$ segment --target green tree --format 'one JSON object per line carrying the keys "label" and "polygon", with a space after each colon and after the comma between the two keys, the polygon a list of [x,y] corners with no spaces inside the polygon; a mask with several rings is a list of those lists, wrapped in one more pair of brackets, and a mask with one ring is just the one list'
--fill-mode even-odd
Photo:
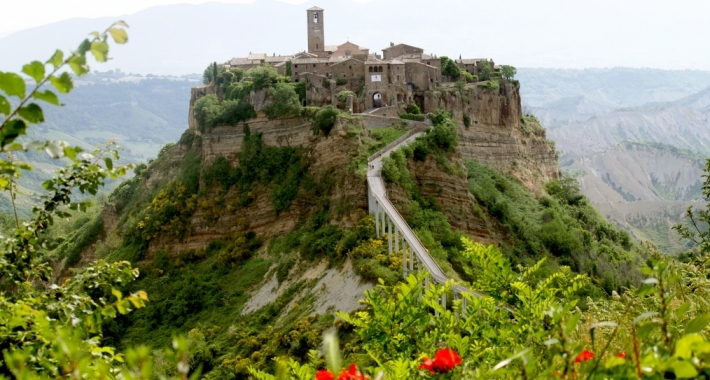
{"label": "green tree", "polygon": [[504,78],[509,80],[513,78],[517,73],[517,69],[513,66],[507,65],[502,65],[501,68],[501,73]]}
{"label": "green tree", "polygon": [[322,131],[327,137],[334,126],[335,122],[337,118],[340,113],[335,107],[328,105],[317,112],[314,118],[313,125],[315,131]]}
{"label": "green tree", "polygon": [[265,113],[269,119],[294,117],[299,115],[301,111],[301,107],[298,96],[292,84],[278,83],[273,86],[269,91],[269,95],[272,101],[265,107]]}
{"label": "green tree", "polygon": [[480,73],[479,77],[481,81],[486,81],[490,79],[493,68],[491,66],[489,61],[483,60],[484,61],[479,61],[477,64],[479,73]]}
{"label": "green tree", "polygon": [[448,77],[452,80],[458,80],[461,74],[461,70],[455,61],[450,59],[446,56],[442,56],[441,59],[442,70],[442,74]]}

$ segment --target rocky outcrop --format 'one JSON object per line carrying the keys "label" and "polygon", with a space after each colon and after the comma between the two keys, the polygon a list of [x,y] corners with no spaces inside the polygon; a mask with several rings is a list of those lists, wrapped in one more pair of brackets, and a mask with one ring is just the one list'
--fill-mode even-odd
{"label": "rocky outcrop", "polygon": [[544,131],[538,134],[526,132],[521,122],[522,112],[519,87],[508,81],[500,80],[500,89],[487,89],[474,84],[467,85],[462,91],[454,87],[448,87],[435,91],[425,92],[423,96],[423,109],[428,113],[440,108],[452,113],[458,123],[460,139],[459,147],[462,157],[475,159],[482,163],[489,165],[503,172],[510,172],[519,178],[531,189],[536,189],[543,183],[560,176],[555,151],[547,142]]}

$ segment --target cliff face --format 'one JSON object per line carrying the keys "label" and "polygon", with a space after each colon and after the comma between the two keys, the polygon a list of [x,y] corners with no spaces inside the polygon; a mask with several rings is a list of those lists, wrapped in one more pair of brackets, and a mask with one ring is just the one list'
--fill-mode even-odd
{"label": "cliff face", "polygon": [[[252,134],[261,132],[263,144],[273,146],[302,146],[309,164],[308,172],[315,181],[331,181],[330,205],[340,211],[333,215],[332,223],[348,226],[354,224],[360,211],[367,208],[367,190],[365,178],[345,169],[352,160],[352,156],[357,150],[359,135],[347,132],[353,128],[364,131],[361,120],[338,119],[329,136],[314,136],[310,121],[300,118],[277,120],[258,118],[247,122]],[[290,208],[277,214],[270,197],[270,190],[258,184],[252,189],[253,201],[246,206],[237,206],[238,195],[234,187],[227,193],[220,189],[210,188],[199,202],[204,204],[197,208],[190,221],[191,233],[181,242],[174,239],[158,238],[150,242],[149,257],[159,249],[173,254],[191,249],[204,248],[210,241],[222,238],[237,230],[249,230],[266,239],[285,234],[294,230],[299,222],[313,214],[316,201],[311,192],[301,189]],[[219,156],[223,156],[233,164],[237,164],[245,134],[243,125],[214,128],[196,137],[192,148],[201,156],[203,170]],[[163,165],[166,169],[162,171],[152,171],[146,182],[146,191],[150,191],[161,183],[164,178],[170,178],[175,175],[173,171],[188,149],[179,145],[168,153],[170,163]]]}
{"label": "cliff face", "polygon": [[462,158],[471,158],[495,168],[502,172],[510,172],[519,178],[531,189],[536,189],[543,183],[560,176],[554,149],[547,142],[544,130],[537,133],[527,132],[521,120],[523,116],[519,88],[509,82],[501,80],[499,89],[487,89],[474,85],[468,85],[461,91],[453,86],[436,91],[426,92],[423,98],[423,107],[428,113],[440,108],[452,113],[458,123],[460,139],[459,147]]}

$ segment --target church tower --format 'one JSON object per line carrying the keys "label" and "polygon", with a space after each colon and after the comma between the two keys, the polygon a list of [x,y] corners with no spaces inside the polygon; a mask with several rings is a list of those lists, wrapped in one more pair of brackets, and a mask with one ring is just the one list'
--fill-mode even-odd
{"label": "church tower", "polygon": [[307,10],[308,40],[308,52],[321,56],[322,56],[325,50],[324,29],[323,9],[318,7],[313,7]]}

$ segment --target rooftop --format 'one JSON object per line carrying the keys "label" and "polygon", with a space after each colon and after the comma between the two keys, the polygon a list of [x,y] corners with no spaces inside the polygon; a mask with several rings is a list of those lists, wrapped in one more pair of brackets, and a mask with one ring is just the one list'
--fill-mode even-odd
{"label": "rooftop", "polygon": [[316,6],[313,7],[306,10],[309,11],[322,11],[325,10]]}

